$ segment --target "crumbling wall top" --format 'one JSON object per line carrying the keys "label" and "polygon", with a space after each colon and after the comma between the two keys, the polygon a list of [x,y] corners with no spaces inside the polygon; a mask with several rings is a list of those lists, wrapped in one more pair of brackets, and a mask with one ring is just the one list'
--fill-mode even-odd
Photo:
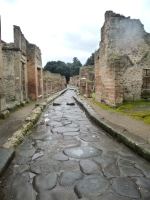
{"label": "crumbling wall top", "polygon": [[19,26],[14,25],[14,47],[19,49],[22,50],[25,54],[26,50],[26,41],[27,41],[22,32]]}
{"label": "crumbling wall top", "polygon": [[112,11],[106,11],[105,14],[105,20],[109,19],[107,18],[113,18],[111,17],[115,18],[113,17],[118,18],[126,18],[130,19],[130,17],[126,17],[123,15],[116,13],[115,13]]}

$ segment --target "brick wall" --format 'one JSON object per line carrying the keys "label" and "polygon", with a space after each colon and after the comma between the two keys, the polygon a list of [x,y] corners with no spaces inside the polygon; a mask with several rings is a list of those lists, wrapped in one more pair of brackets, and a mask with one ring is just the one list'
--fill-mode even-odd
{"label": "brick wall", "polygon": [[27,65],[28,77],[28,90],[29,98],[32,99],[36,100],[41,96],[43,96],[43,78],[42,65],[41,52],[39,48],[35,45],[27,42],[27,57],[28,61]]}
{"label": "brick wall", "polygon": [[143,26],[139,20],[134,19],[130,19],[130,17],[125,17],[122,15],[116,14],[111,11],[107,11],[105,14],[105,21],[103,26],[101,30],[101,37],[100,48],[95,54],[95,81],[96,97],[96,101],[100,101],[112,106],[115,106],[122,103],[125,99],[126,101],[133,100],[137,100],[141,99],[143,80],[143,69],[150,68],[150,34],[146,33]]}

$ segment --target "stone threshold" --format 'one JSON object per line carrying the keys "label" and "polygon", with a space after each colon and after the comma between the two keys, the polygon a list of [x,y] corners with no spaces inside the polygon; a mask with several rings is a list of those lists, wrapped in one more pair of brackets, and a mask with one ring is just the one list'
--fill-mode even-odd
{"label": "stone threshold", "polygon": [[75,99],[77,103],[86,113],[91,120],[98,126],[108,133],[113,137],[119,142],[122,143],[137,154],[149,162],[150,162],[150,144],[144,139],[130,132],[123,127],[112,123],[96,113],[90,105],[86,102],[81,99],[77,96],[72,97]]}

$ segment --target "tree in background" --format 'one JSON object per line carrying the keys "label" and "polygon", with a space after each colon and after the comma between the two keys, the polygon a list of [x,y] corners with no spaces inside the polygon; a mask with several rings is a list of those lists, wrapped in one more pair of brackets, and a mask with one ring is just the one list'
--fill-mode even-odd
{"label": "tree in background", "polygon": [[73,62],[70,66],[70,76],[80,75],[79,74],[80,68],[82,65],[80,61],[79,61],[77,57],[74,57],[73,60]]}
{"label": "tree in background", "polygon": [[63,76],[65,76],[67,84],[69,82],[70,78],[70,76],[79,75],[79,70],[82,65],[80,61],[79,61],[77,57],[74,57],[73,59],[73,63],[67,63],[60,61],[52,61],[46,62],[48,63],[44,66],[43,70],[46,71],[50,71],[52,73],[58,73],[62,75]]}
{"label": "tree in background", "polygon": [[90,57],[89,57],[84,65],[84,66],[93,65],[94,65],[94,53],[92,53]]}
{"label": "tree in background", "polygon": [[50,71],[52,73],[58,73],[63,76],[65,76],[67,84],[70,78],[70,68],[65,62],[59,61],[50,61],[44,66],[43,70],[46,71]]}

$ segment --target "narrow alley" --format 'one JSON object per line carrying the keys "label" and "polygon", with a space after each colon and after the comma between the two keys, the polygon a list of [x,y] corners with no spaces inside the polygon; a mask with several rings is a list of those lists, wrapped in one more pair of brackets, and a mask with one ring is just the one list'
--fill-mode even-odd
{"label": "narrow alley", "polygon": [[132,199],[146,200],[150,200],[150,163],[149,163],[135,154],[122,144],[118,143],[110,136],[91,122],[87,117],[84,111],[78,106],[73,98],[75,91],[70,89],[48,106],[41,116],[38,122],[26,139],[16,150],[16,155],[12,163],[4,175],[0,180],[0,200],[75,200],[79,199],[84,200],[134,200]]}

